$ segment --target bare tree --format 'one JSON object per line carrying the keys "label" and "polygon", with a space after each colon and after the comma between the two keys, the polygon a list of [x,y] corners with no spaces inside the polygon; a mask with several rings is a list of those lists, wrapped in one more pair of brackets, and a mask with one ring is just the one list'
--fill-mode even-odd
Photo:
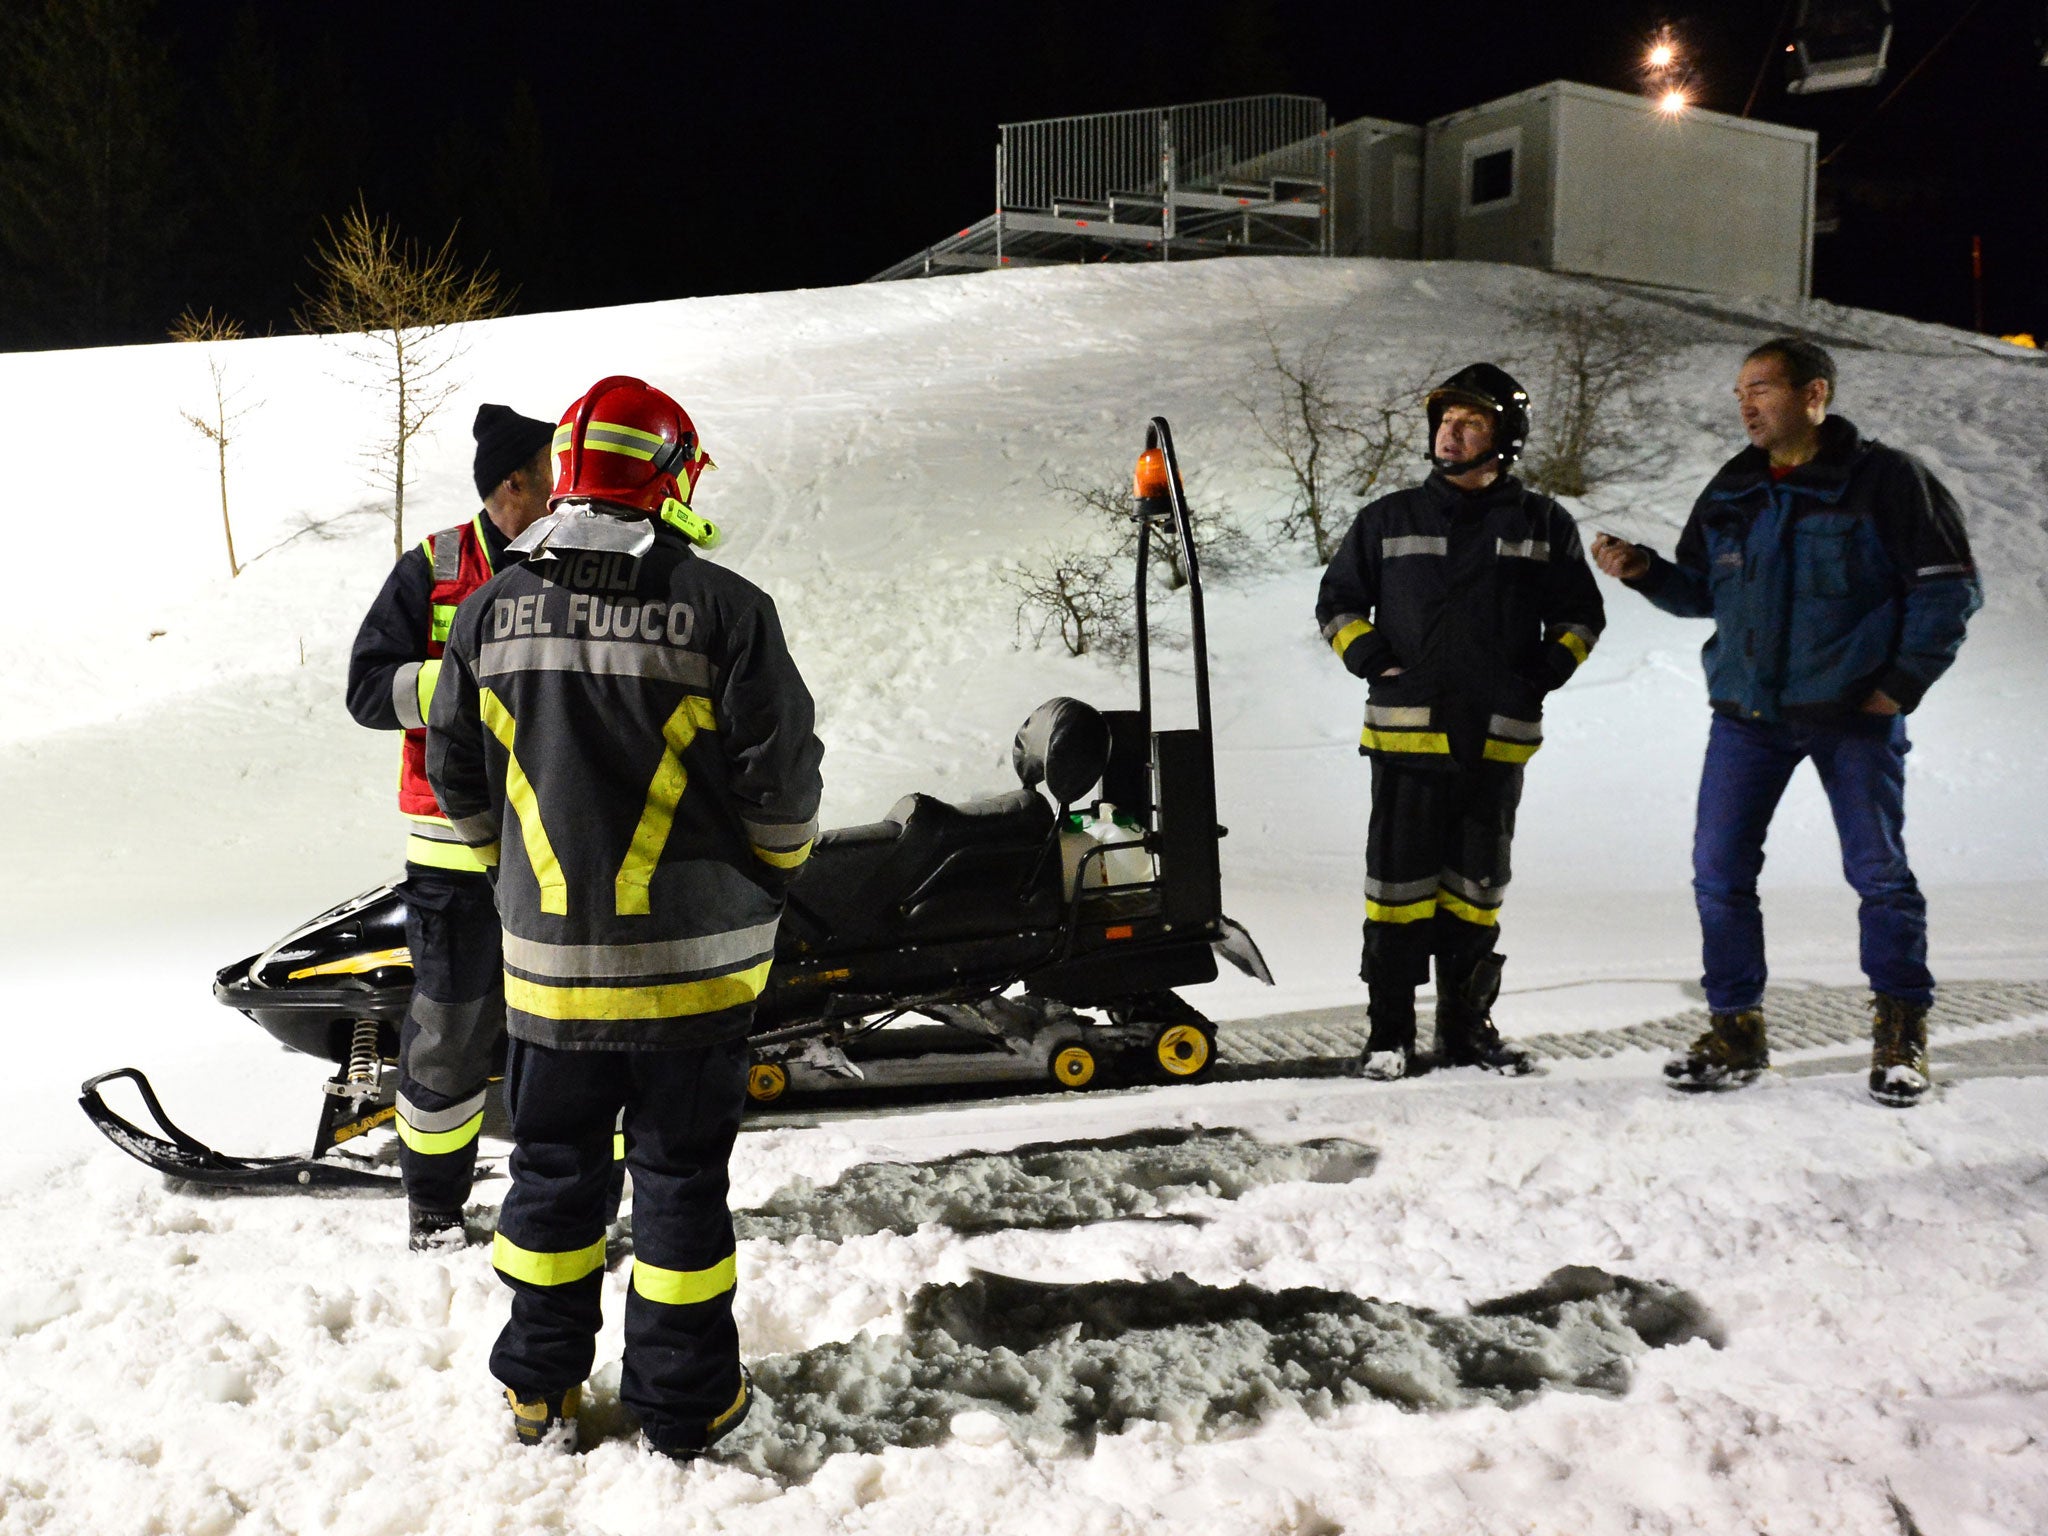
{"label": "bare tree", "polygon": [[[216,454],[218,486],[231,579],[239,575],[230,514],[227,455],[238,422],[262,403],[238,404],[240,391],[228,388],[225,362],[217,347],[206,354],[212,389],[212,406],[206,414],[182,411],[183,418],[212,443]],[[244,333],[238,322],[226,317],[216,317],[210,307],[203,315],[195,315],[188,307],[173,325],[169,334],[175,341],[208,344],[240,339]]]}
{"label": "bare tree", "polygon": [[1264,393],[1238,397],[1288,489],[1288,505],[1275,526],[1281,542],[1309,544],[1319,563],[1333,558],[1356,505],[1383,487],[1390,473],[1412,447],[1420,430],[1417,390],[1394,385],[1363,401],[1345,392],[1338,383],[1334,356],[1349,340],[1334,330],[1291,350],[1284,348],[1269,323],[1262,323],[1269,356]]}
{"label": "bare tree", "polygon": [[391,489],[394,552],[403,554],[404,497],[409,480],[408,447],[457,387],[444,371],[461,354],[450,327],[504,313],[512,298],[488,266],[466,269],[455,253],[453,229],[437,249],[403,238],[389,218],[371,216],[361,198],[337,227],[329,224],[311,259],[318,283],[295,319],[303,331],[349,337],[354,354],[373,372],[370,390],[387,396],[392,413],[389,435],[370,454],[375,480]]}
{"label": "bare tree", "polygon": [[[1106,483],[1089,477],[1056,472],[1045,477],[1048,487],[1105,528],[1114,540],[1115,553],[1128,562],[1136,556],[1139,524],[1133,486],[1128,480]],[[1190,492],[1190,525],[1197,557],[1204,571],[1213,574],[1227,573],[1244,562],[1246,541],[1242,532],[1225,519],[1198,511]],[[1148,559],[1155,575],[1170,591],[1178,591],[1189,583],[1185,559],[1176,533],[1155,528],[1148,542]]]}
{"label": "bare tree", "polygon": [[1651,385],[1671,369],[1679,341],[1669,324],[1634,311],[1612,296],[1547,303],[1523,318],[1531,337],[1538,411],[1523,475],[1534,488],[1551,495],[1583,496],[1600,484],[1642,468],[1658,454],[1662,441]]}
{"label": "bare tree", "polygon": [[1054,550],[1041,564],[1012,566],[1004,572],[1004,581],[1018,593],[1017,622],[1020,633],[1028,631],[1034,644],[1042,643],[1048,630],[1055,630],[1071,656],[1098,652],[1120,661],[1130,656],[1136,644],[1133,593],[1123,576],[1126,566],[1115,556],[1076,542]]}

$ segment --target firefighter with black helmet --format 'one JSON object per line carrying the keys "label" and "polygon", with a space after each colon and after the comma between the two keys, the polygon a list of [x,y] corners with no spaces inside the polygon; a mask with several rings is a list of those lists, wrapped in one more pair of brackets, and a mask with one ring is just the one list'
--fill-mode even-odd
{"label": "firefighter with black helmet", "polygon": [[501,1061],[503,1029],[498,923],[484,867],[456,834],[435,798],[426,776],[426,716],[442,664],[443,647],[459,604],[501,568],[520,559],[511,542],[548,511],[553,424],[485,403],[474,418],[473,479],[483,508],[469,521],[434,533],[399,558],[359,628],[350,659],[346,701],[353,718],[370,728],[403,731],[397,803],[407,823],[405,879],[395,888],[404,905],[415,986],[401,1030],[395,1123],[409,1208],[409,1245],[416,1251],[446,1251],[466,1244],[462,1211],[471,1191],[487,1084]]}
{"label": "firefighter with black helmet", "polygon": [[606,1266],[607,1177],[619,1115],[633,1188],[633,1248],[620,1395],[654,1450],[687,1459],[739,1424],[751,1402],[732,1313],[736,1258],[726,1168],[745,1102],[748,1024],[770,969],[785,887],[811,850],[821,786],[812,704],[768,597],[744,578],[695,554],[719,536],[691,503],[709,460],[688,414],[670,396],[633,377],[602,379],[564,413],[554,438],[553,511],[519,540],[527,561],[494,577],[457,615],[431,713],[427,773],[458,834],[496,871],[509,1034],[505,1092],[515,1145],[493,1262],[514,1296],[491,1359],[522,1441],[574,1446],[580,1389],[592,1366]]}
{"label": "firefighter with black helmet", "polygon": [[1503,1042],[1491,1018],[1504,963],[1496,947],[1524,766],[1541,745],[1544,698],[1582,665],[1604,626],[1604,606],[1571,516],[1555,502],[1526,488],[1510,471],[1530,433],[1529,395],[1504,370],[1478,362],[1454,373],[1427,396],[1430,476],[1363,507],[1324,574],[1316,608],[1321,634],[1368,692],[1361,752],[1372,760],[1362,977],[1368,988],[1369,1037],[1359,1065],[1368,1078],[1407,1076],[1416,1060],[1416,989],[1436,966],[1436,1053],[1442,1062],[1517,1074],[1533,1069],[1529,1055]]}

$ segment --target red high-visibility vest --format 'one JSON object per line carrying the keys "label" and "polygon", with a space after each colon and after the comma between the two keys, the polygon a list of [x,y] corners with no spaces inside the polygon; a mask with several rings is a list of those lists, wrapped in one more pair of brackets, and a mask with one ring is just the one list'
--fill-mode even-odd
{"label": "red high-visibility vest", "polygon": [[[434,533],[421,543],[434,574],[425,656],[430,663],[439,663],[458,604],[490,580],[494,572],[481,527],[483,512],[468,523]],[[404,729],[398,797],[400,810],[415,823],[408,844],[408,861],[437,867],[479,870],[483,867],[455,837],[426,777],[426,729]],[[421,717],[426,714],[433,687],[430,676],[420,688]],[[437,675],[438,665],[430,665],[424,672]]]}

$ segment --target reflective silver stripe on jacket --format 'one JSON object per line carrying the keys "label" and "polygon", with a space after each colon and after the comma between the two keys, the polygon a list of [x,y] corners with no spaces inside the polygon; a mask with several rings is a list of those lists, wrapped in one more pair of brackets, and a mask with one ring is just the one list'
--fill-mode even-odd
{"label": "reflective silver stripe on jacket", "polygon": [[505,965],[530,974],[565,980],[617,979],[710,972],[728,969],[773,953],[778,921],[774,921],[724,933],[675,940],[625,944],[553,944],[525,938],[506,930],[503,938]]}
{"label": "reflective silver stripe on jacket", "polygon": [[[462,836],[451,822],[445,819],[408,818],[408,829],[411,835],[430,842],[453,844],[464,844],[467,840]],[[495,827],[485,829],[482,840],[488,841],[490,837],[495,835]]]}
{"label": "reflective silver stripe on jacket", "polygon": [[1501,904],[1504,890],[1508,882],[1505,878],[1494,884],[1471,880],[1447,868],[1440,871],[1436,883],[1456,895],[1475,904],[1486,906],[1497,906]]}
{"label": "reflective silver stripe on jacket", "polygon": [[1430,706],[1367,706],[1365,718],[1367,725],[1399,729],[1427,727],[1431,723],[1432,713]]}
{"label": "reflective silver stripe on jacket", "polygon": [[499,839],[501,827],[500,819],[493,813],[481,813],[449,821],[456,836],[454,840],[473,846],[483,845]]}
{"label": "reflective silver stripe on jacket", "polygon": [[487,677],[522,671],[557,671],[631,677],[679,684],[693,689],[710,690],[716,671],[706,655],[661,644],[631,640],[527,636],[484,642],[479,653],[478,676]]}
{"label": "reflective silver stripe on jacket", "polygon": [[1442,536],[1406,535],[1386,537],[1381,540],[1381,557],[1387,559],[1412,555],[1446,555],[1448,547],[1447,539]]}
{"label": "reflective silver stripe on jacket", "polygon": [[1369,623],[1363,615],[1344,613],[1335,616],[1321,628],[1320,637],[1326,643],[1333,641],[1336,636],[1349,626],[1359,623]]}
{"label": "reflective silver stripe on jacket", "polygon": [[487,1094],[480,1092],[449,1108],[438,1110],[423,1110],[401,1093],[397,1097],[396,1106],[398,1114],[413,1130],[427,1134],[440,1134],[458,1129],[484,1109]]}
{"label": "reflective silver stripe on jacket", "polygon": [[1942,576],[1969,574],[1973,568],[1967,564],[1944,564],[1918,568],[1914,573],[1916,580]]}
{"label": "reflective silver stripe on jacket", "polygon": [[456,527],[429,536],[433,552],[433,573],[437,583],[453,582],[459,575],[461,556],[461,527]]}
{"label": "reflective silver stripe on jacket", "polygon": [[1550,554],[1550,546],[1547,540],[1532,539],[1519,541],[1502,540],[1497,541],[1498,555],[1502,558],[1524,558],[1537,561],[1548,561]]}
{"label": "reflective silver stripe on jacket", "polygon": [[1576,636],[1589,652],[1595,645],[1599,635],[1589,627],[1577,624],[1560,623],[1552,625],[1546,638],[1555,642],[1566,635]]}
{"label": "reflective silver stripe on jacket", "polygon": [[742,817],[741,825],[749,840],[756,846],[770,851],[781,852],[797,850],[814,841],[818,832],[818,822],[814,819],[801,823],[765,823]]}
{"label": "reflective silver stripe on jacket", "polygon": [[423,665],[418,662],[408,662],[398,667],[394,673],[391,688],[391,695],[393,706],[402,727],[408,729],[423,729],[426,723],[420,712],[418,702],[418,679]]}
{"label": "reflective silver stripe on jacket", "polygon": [[1541,722],[1520,720],[1497,714],[1490,716],[1488,731],[1490,735],[1504,740],[1519,741],[1542,741]]}
{"label": "reflective silver stripe on jacket", "polygon": [[1434,895],[1440,882],[1435,877],[1403,882],[1384,882],[1368,876],[1365,883],[1365,894],[1371,900],[1387,905],[1401,905],[1423,900]]}

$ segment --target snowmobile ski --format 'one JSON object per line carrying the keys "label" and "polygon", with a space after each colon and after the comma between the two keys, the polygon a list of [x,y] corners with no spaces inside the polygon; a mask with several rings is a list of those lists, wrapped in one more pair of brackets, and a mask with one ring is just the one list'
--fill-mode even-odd
{"label": "snowmobile ski", "polygon": [[[80,1086],[80,1104],[86,1115],[116,1147],[169,1177],[214,1187],[253,1189],[276,1187],[383,1188],[395,1193],[403,1188],[397,1168],[383,1168],[367,1159],[337,1154],[309,1157],[292,1156],[238,1157],[217,1151],[184,1132],[169,1119],[148,1080],[138,1068],[121,1068],[97,1075]],[[142,1129],[109,1108],[101,1094],[102,1085],[118,1079],[132,1080],[161,1135]]]}

